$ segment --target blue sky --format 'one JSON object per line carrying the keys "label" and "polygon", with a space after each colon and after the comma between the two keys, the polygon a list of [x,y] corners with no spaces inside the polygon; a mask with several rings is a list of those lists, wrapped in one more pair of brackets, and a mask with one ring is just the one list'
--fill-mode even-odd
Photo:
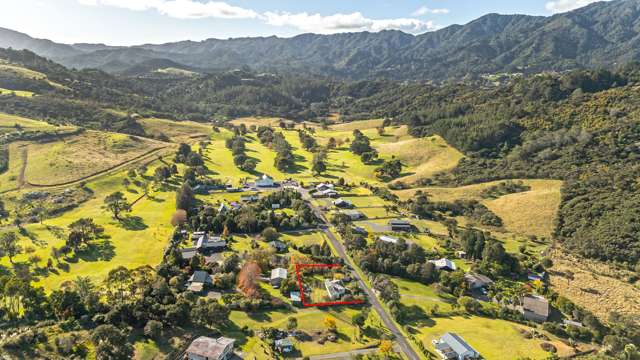
{"label": "blue sky", "polygon": [[397,29],[416,34],[435,30],[453,24],[464,24],[487,13],[549,15],[574,9],[592,3],[596,0],[324,0],[320,1],[302,0],[232,0],[222,1],[200,0],[2,0],[2,10],[0,14],[0,26],[27,33],[32,36],[67,43],[82,42],[105,43],[115,45],[129,45],[145,43],[159,43],[184,40],[202,40],[208,38],[221,38],[274,35],[288,37],[307,32],[328,33]]}

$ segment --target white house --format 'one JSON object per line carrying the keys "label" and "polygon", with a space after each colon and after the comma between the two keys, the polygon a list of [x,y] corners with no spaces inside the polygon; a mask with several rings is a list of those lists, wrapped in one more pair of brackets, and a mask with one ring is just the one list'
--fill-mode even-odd
{"label": "white house", "polygon": [[454,271],[457,269],[456,264],[452,261],[448,259],[444,258],[436,260],[429,260],[429,262],[434,264],[437,270],[441,270]]}
{"label": "white house", "polygon": [[432,341],[437,353],[445,360],[453,359],[458,360],[478,359],[481,355],[463,339],[456,334],[447,332],[439,339]]}
{"label": "white house", "polygon": [[270,283],[271,281],[272,286],[277,287],[279,287],[282,282],[283,281],[287,279],[287,275],[288,275],[287,269],[281,268],[273,268],[271,272]]}
{"label": "white house", "polygon": [[190,345],[185,352],[189,360],[225,360],[230,359],[233,352],[235,340],[233,339],[222,337],[216,339],[202,336],[194,340]]}
{"label": "white house", "polygon": [[275,183],[274,182],[273,178],[265,174],[260,178],[258,178],[255,182],[255,186],[258,187],[273,187]]}
{"label": "white house", "polygon": [[378,237],[379,240],[384,242],[396,244],[398,243],[399,239],[391,236],[385,235],[383,235]]}

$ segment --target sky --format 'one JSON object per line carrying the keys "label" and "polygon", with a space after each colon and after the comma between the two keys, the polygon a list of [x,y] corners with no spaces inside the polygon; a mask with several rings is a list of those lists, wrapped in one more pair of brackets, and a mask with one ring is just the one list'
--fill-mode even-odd
{"label": "sky", "polygon": [[2,10],[0,14],[0,26],[25,33],[38,38],[44,38],[63,43],[103,43],[111,45],[131,45],[147,43],[162,43],[186,40],[200,41],[209,38],[227,39],[241,37],[272,36],[289,37],[308,32],[326,34],[345,32],[368,31],[374,32],[389,29],[396,29],[415,34],[436,30],[454,24],[464,24],[488,13],[541,15],[547,16],[575,9],[593,3],[597,0],[320,0],[230,0],[222,1],[200,0],[2,0]]}

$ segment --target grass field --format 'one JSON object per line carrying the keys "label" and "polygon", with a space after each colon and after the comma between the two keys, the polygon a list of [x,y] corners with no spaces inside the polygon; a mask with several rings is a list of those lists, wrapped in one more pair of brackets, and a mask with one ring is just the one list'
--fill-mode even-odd
{"label": "grass field", "polygon": [[49,185],[73,181],[110,168],[135,158],[152,150],[163,147],[164,143],[122,134],[88,131],[82,134],[64,138],[58,141],[43,143],[30,143],[27,148],[28,156],[26,171],[26,178],[28,182],[36,184]]}
{"label": "grass field", "polygon": [[[428,349],[435,352],[431,341],[441,336],[446,332],[453,332],[459,335],[481,354],[484,359],[494,360],[526,358],[535,359],[546,359],[550,354],[544,351],[540,346],[543,341],[536,339],[526,339],[518,330],[526,327],[498,319],[491,319],[479,317],[465,317],[456,316],[448,318],[435,318],[433,326],[419,328],[419,337]],[[559,356],[570,352],[569,347],[558,341],[551,341],[559,349]]]}
{"label": "grass field", "polygon": [[0,95],[13,95],[23,97],[31,97],[35,95],[35,93],[28,91],[16,90],[12,90],[1,88],[0,89]]}
{"label": "grass field", "polygon": [[158,135],[163,134],[170,138],[173,142],[192,142],[198,139],[205,139],[207,135],[212,132],[212,128],[210,125],[191,121],[183,121],[179,122],[165,119],[153,118],[147,118],[138,120],[146,132],[153,135]]}
{"label": "grass field", "polygon": [[[265,327],[285,328],[289,317],[297,318],[297,329],[302,330],[313,336],[318,332],[325,330],[323,323],[326,317],[335,318],[339,335],[337,342],[327,342],[321,345],[314,341],[302,342],[294,341],[295,347],[305,356],[334,353],[369,347],[377,344],[377,340],[370,338],[365,335],[357,340],[358,329],[350,323],[353,315],[360,311],[356,308],[342,307],[320,308],[299,309],[293,312],[285,311],[270,311],[257,314],[250,314],[234,311],[230,314],[230,319],[234,324],[233,328],[240,329],[244,326],[255,330]],[[272,359],[265,351],[265,345],[256,337],[247,337],[241,332],[237,330],[228,333],[238,340],[236,345],[242,349],[245,358],[263,360]],[[380,321],[372,311],[366,325],[380,329]]]}
{"label": "grass field", "polygon": [[[160,262],[164,248],[173,229],[170,223],[170,218],[175,208],[173,191],[163,192],[153,192],[151,198],[145,198],[136,203],[124,222],[117,222],[102,207],[104,197],[114,191],[122,191],[122,180],[125,176],[125,171],[96,180],[86,185],[96,193],[94,198],[82,204],[77,208],[66,213],[61,217],[45,220],[43,224],[29,224],[24,226],[30,237],[21,236],[21,246],[33,248],[35,252],[18,256],[15,261],[26,261],[29,256],[36,255],[42,260],[38,264],[44,267],[53,246],[60,248],[65,241],[56,237],[51,227],[66,229],[67,225],[77,219],[88,216],[105,228],[105,233],[110,238],[97,242],[77,257],[69,262],[69,271],[58,269],[58,274],[50,273],[36,282],[48,290],[56,289],[63,282],[81,276],[88,276],[96,281],[101,281],[111,269],[120,266],[131,268],[147,265],[154,266]],[[123,191],[131,201],[142,194]],[[9,260],[4,258],[2,262],[6,266]],[[149,174],[153,171],[154,165],[149,168]]]}
{"label": "grass field", "polygon": [[9,155],[9,161],[8,168],[5,172],[0,174],[0,193],[15,189],[19,186],[19,179],[21,170],[23,163],[23,151],[22,144],[13,142],[8,145]]}
{"label": "grass field", "polygon": [[428,178],[439,172],[450,170],[454,168],[464,156],[461,152],[450,146],[440,136],[432,136],[432,137],[416,139],[414,138],[397,142],[385,143],[376,146],[377,150],[386,157],[394,156],[402,161],[407,167],[404,171],[406,175],[396,180],[411,183],[424,178]]}
{"label": "grass field", "polygon": [[12,64],[5,61],[1,61],[0,64],[0,72],[6,72],[14,74],[23,77],[37,80],[41,80],[46,82],[50,84],[50,85],[59,89],[68,89],[68,88],[58,83],[49,80],[45,74],[32,70],[28,69],[24,67]]}
{"label": "grass field", "polygon": [[453,188],[431,187],[396,191],[395,193],[403,200],[413,197],[417,190],[421,190],[426,193],[431,201],[441,201],[452,202],[458,199],[472,199],[479,200],[503,220],[505,229],[509,232],[520,235],[532,235],[549,237],[553,231],[555,218],[560,204],[560,190],[563,182],[556,180],[526,179],[521,181],[532,188],[528,191],[505,195],[495,199],[481,199],[482,191],[502,181],[496,181]]}
{"label": "grass field", "polygon": [[56,129],[56,127],[43,121],[40,121],[18,116],[2,113],[0,113],[0,134],[9,132],[13,132],[21,128],[27,130],[47,130]]}

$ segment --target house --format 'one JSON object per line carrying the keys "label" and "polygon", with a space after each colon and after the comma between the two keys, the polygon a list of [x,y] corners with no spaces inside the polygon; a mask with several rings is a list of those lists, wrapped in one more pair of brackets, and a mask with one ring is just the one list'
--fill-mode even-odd
{"label": "house", "polygon": [[353,205],[350,201],[340,198],[333,201],[334,206],[338,207],[339,208],[351,208]]}
{"label": "house", "polygon": [[282,206],[278,203],[274,203],[271,205],[271,209],[274,210],[282,208],[280,207]]}
{"label": "house", "polygon": [[583,324],[580,322],[575,321],[566,319],[564,319],[563,322],[564,325],[566,326],[583,327]]}
{"label": "house", "polygon": [[288,275],[287,269],[281,268],[273,268],[271,272],[270,282],[273,287],[279,287],[282,282],[283,281],[287,279],[287,275]]}
{"label": "house", "polygon": [[326,279],[324,284],[329,296],[331,300],[337,300],[341,298],[346,292],[346,289],[342,284],[340,280],[330,280]]}
{"label": "house", "polygon": [[185,248],[179,249],[180,254],[181,252],[182,259],[187,260],[189,260],[195,256],[198,252],[196,248],[195,247],[191,247],[189,248]]}
{"label": "house", "polygon": [[258,178],[255,182],[255,186],[258,187],[274,187],[275,184],[273,178],[265,174],[260,178]]}
{"label": "house", "polygon": [[330,190],[334,190],[334,185],[330,183],[321,183],[317,185],[316,185],[315,189],[320,192],[321,191]]}
{"label": "house", "polygon": [[226,360],[232,358],[235,340],[233,339],[222,337],[216,339],[203,336],[197,338],[190,344],[185,353],[186,353],[187,359],[192,360]]}
{"label": "house", "polygon": [[412,226],[410,222],[405,220],[393,219],[388,222],[388,224],[392,231],[410,231],[412,230]]}
{"label": "house", "polygon": [[527,278],[528,278],[529,281],[538,281],[543,282],[546,275],[544,272],[540,274],[532,273],[528,274]]}
{"label": "house", "polygon": [[200,252],[204,253],[221,251],[225,249],[227,244],[225,240],[218,236],[209,237],[209,236],[205,234],[198,238],[195,244],[195,248]]}
{"label": "house", "polygon": [[391,236],[383,235],[378,237],[379,240],[384,242],[396,244],[398,243],[399,239]]}
{"label": "house", "polygon": [[436,260],[429,260],[429,262],[434,264],[437,270],[455,271],[457,267],[456,267],[455,263],[448,259],[444,258]]}
{"label": "house", "polygon": [[456,256],[459,258],[466,258],[467,254],[465,251],[456,251]]}
{"label": "house", "polygon": [[368,234],[368,232],[365,228],[358,226],[353,226],[352,228],[352,232],[357,234],[366,235]]}
{"label": "house", "polygon": [[485,275],[474,273],[469,272],[464,275],[465,280],[467,283],[470,290],[474,290],[481,289],[485,288],[493,284],[493,281]]}
{"label": "house", "polygon": [[327,190],[318,191],[312,194],[312,197],[317,198],[325,198],[329,197],[330,198],[335,198],[339,196],[339,195],[335,190],[329,189],[325,189]]}
{"label": "house", "polygon": [[279,352],[282,353],[289,353],[295,350],[292,341],[287,338],[283,338],[285,339],[279,339],[274,342],[275,349]]}
{"label": "house", "polygon": [[259,200],[259,195],[253,194],[251,195],[241,195],[240,200],[241,202],[245,202],[247,203],[251,202],[255,202]]}
{"label": "house", "polygon": [[194,187],[193,188],[193,192],[196,194],[204,195],[208,195],[209,193],[209,188],[206,186],[199,184]]}
{"label": "house", "polygon": [[360,211],[356,210],[344,210],[340,212],[347,216],[353,221],[362,219],[366,216]]}
{"label": "house", "polygon": [[529,320],[537,322],[542,322],[546,321],[549,315],[549,304],[547,299],[542,296],[530,294],[528,294],[522,297],[522,305],[520,311],[526,320]]}
{"label": "house", "polygon": [[188,284],[187,289],[193,292],[203,292],[205,285],[213,283],[211,276],[207,272],[203,271],[195,271],[188,280]]}
{"label": "house", "polygon": [[432,341],[436,351],[444,360],[452,359],[459,360],[463,360],[476,359],[480,358],[480,354],[463,339],[458,334],[446,332],[440,339]]}
{"label": "house", "polygon": [[296,291],[292,291],[291,293],[290,291],[290,300],[292,304],[298,306],[302,305],[302,300],[301,293]]}
{"label": "house", "polygon": [[284,252],[287,250],[287,246],[284,242],[277,240],[276,240],[268,243],[269,246],[274,249],[278,252]]}
{"label": "house", "polygon": [[195,242],[202,236],[207,234],[205,233],[207,232],[202,231],[196,231],[192,233],[191,240]]}

